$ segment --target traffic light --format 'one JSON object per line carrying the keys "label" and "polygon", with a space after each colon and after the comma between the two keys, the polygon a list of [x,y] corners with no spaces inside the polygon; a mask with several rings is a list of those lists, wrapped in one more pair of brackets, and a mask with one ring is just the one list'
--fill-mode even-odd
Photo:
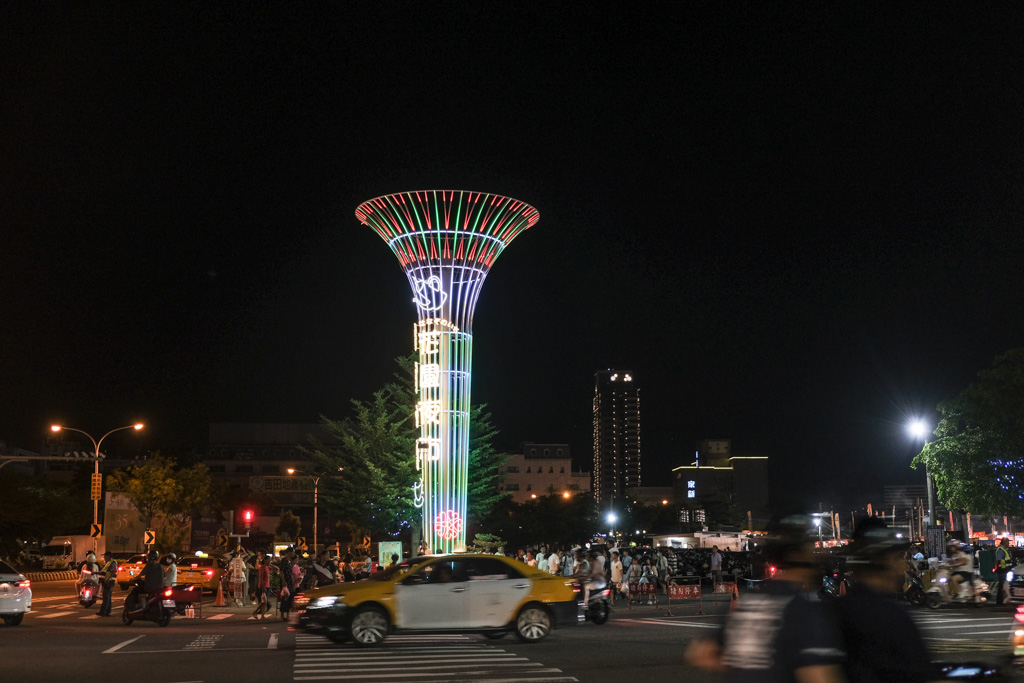
{"label": "traffic light", "polygon": [[245,509],[243,512],[243,517],[245,525],[245,530],[250,530],[252,525],[253,516],[254,512],[250,509]]}

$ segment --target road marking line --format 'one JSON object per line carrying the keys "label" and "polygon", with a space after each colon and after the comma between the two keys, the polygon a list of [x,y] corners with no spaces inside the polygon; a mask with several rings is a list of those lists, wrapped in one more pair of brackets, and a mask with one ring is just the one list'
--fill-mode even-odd
{"label": "road marking line", "polygon": [[[385,663],[395,663],[399,660],[403,666],[410,664],[423,664],[432,663],[442,660],[449,662],[461,662],[465,663],[477,661],[526,662],[530,661],[526,658],[513,655],[505,655],[499,660],[486,652],[479,655],[467,656],[447,657],[443,655],[424,655],[413,657],[397,658],[383,655],[361,658],[339,656],[337,660],[346,662],[355,665],[369,664],[378,662]],[[334,660],[321,658],[315,661],[295,662],[294,667],[317,667]]]}
{"label": "road marking line", "polygon": [[[436,678],[438,672],[416,672],[394,673],[374,673],[337,674],[312,676],[294,676],[293,680],[299,681],[310,680],[339,680],[381,678]],[[453,672],[460,676],[474,676],[499,673],[479,668],[477,670]],[[545,678],[535,678],[531,676],[528,681],[578,681],[573,677]],[[510,679],[506,678],[494,679],[485,679],[473,678],[474,683],[507,683]],[[541,673],[564,673],[557,668],[533,669],[528,674]]]}
{"label": "road marking line", "polygon": [[270,634],[269,641],[267,647],[269,649],[277,649],[278,645],[278,638],[279,638],[278,634]]}
{"label": "road marking line", "polygon": [[73,614],[73,612],[54,612],[56,613],[51,613],[38,616],[42,619],[54,618],[67,615]]}
{"label": "road marking line", "polygon": [[209,617],[205,617],[209,620],[220,620],[228,618],[232,616],[229,612],[228,614],[221,614],[213,615]]}
{"label": "road marking line", "polygon": [[98,619],[100,615],[96,614],[92,614],[90,615],[79,617],[79,618],[84,620],[87,619]]}
{"label": "road marking line", "polygon": [[621,622],[675,626],[710,629],[721,629],[720,625],[714,624],[687,622],[668,621],[655,619],[615,619],[614,622]]}
{"label": "road marking line", "polygon": [[126,646],[144,637],[144,634],[123,642],[103,652],[102,654],[109,654],[114,653]]}

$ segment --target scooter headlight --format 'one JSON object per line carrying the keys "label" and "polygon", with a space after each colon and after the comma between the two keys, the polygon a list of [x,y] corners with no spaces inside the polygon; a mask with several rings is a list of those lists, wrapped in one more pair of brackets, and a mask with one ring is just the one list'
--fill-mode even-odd
{"label": "scooter headlight", "polygon": [[946,577],[942,577],[937,581],[940,583],[945,583],[947,582],[947,578]]}

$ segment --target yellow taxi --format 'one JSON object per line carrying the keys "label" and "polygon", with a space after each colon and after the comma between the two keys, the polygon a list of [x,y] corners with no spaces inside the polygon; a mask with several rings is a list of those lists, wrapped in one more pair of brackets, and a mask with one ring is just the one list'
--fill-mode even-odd
{"label": "yellow taxi", "polygon": [[125,560],[118,560],[118,565],[116,577],[117,583],[122,590],[127,590],[131,584],[141,573],[146,561],[146,555],[135,555]]}
{"label": "yellow taxi", "polygon": [[223,574],[224,569],[217,558],[208,556],[184,556],[177,561],[177,581],[179,585],[190,584],[199,586],[203,589],[212,591],[216,590]]}
{"label": "yellow taxi", "polygon": [[289,619],[291,625],[323,634],[337,643],[352,639],[357,645],[378,645],[391,633],[424,631],[454,633],[480,633],[495,639],[513,631],[523,642],[539,642],[555,628],[577,624],[585,619],[579,584],[567,578],[549,574],[502,556],[470,554],[416,557],[390,569],[372,575],[366,580],[324,586],[298,594]]}

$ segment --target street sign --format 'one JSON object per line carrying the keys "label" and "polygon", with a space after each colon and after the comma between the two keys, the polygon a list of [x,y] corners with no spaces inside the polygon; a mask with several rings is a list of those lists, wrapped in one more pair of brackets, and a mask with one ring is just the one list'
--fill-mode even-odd
{"label": "street sign", "polygon": [[296,544],[297,547],[302,548],[306,547],[306,537],[297,537]]}
{"label": "street sign", "polygon": [[91,482],[91,500],[97,501],[101,499],[102,483],[102,474],[93,472]]}
{"label": "street sign", "polygon": [[147,545],[151,545],[155,543],[155,531],[151,530],[146,530],[144,533],[144,543]]}
{"label": "street sign", "polygon": [[91,524],[90,537],[97,538],[102,536],[102,530],[103,524]]}
{"label": "street sign", "polygon": [[229,542],[229,535],[226,533],[219,533],[217,536],[218,542],[218,546],[223,547],[227,547]]}

